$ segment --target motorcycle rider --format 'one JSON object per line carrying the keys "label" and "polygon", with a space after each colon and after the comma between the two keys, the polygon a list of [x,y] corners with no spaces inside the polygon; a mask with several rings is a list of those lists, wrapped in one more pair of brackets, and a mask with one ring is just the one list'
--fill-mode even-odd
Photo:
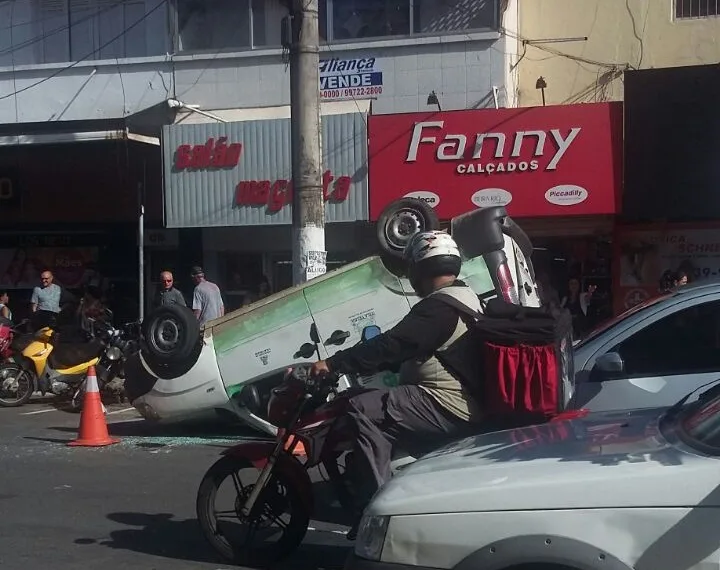
{"label": "motorcycle rider", "polygon": [[353,448],[352,468],[347,468],[355,501],[355,523],[348,534],[348,539],[354,540],[362,512],[376,490],[389,479],[393,444],[406,437],[421,437],[424,441],[435,436],[464,436],[481,417],[478,405],[458,380],[439,361],[435,354],[452,346],[467,330],[459,306],[479,315],[481,308],[479,298],[465,283],[457,279],[461,268],[461,256],[457,245],[449,234],[439,231],[419,232],[412,237],[404,251],[410,283],[421,299],[399,323],[383,334],[335,354],[326,360],[314,363],[310,374],[319,375],[330,373],[369,375],[384,370],[400,370],[400,385],[394,388],[370,390],[350,398],[347,416],[357,430],[357,438]]}

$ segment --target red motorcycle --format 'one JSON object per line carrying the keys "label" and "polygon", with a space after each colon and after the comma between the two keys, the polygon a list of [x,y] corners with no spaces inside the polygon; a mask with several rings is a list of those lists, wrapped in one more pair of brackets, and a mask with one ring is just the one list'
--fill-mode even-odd
{"label": "red motorcycle", "polygon": [[[338,377],[329,376],[314,378],[309,375],[309,365],[300,365],[291,370],[280,386],[272,390],[268,405],[268,420],[280,428],[275,441],[246,442],[223,451],[222,456],[208,471],[200,484],[196,504],[197,516],[206,539],[224,559],[243,565],[262,566],[271,564],[293,552],[302,543],[316,504],[309,469],[315,467],[326,472],[342,508],[349,514],[352,510],[351,490],[343,475],[347,469],[351,469],[352,449],[355,437],[350,425],[345,427],[342,422],[349,396],[362,390],[357,382],[351,382],[351,388],[338,392]],[[424,440],[394,454],[391,470],[395,472],[418,457],[433,450],[450,441],[434,441]],[[215,505],[222,483],[232,478],[230,509],[216,510]],[[308,359],[317,351],[317,331],[311,326],[311,337],[314,344],[305,343],[297,354]],[[381,333],[380,327],[368,326],[362,332],[362,342]],[[304,449],[302,462],[296,455],[298,449]],[[494,425],[492,430],[514,427]],[[246,470],[252,473],[243,478],[239,473]],[[275,543],[265,541],[279,534]],[[344,455],[344,466],[339,460]]]}
{"label": "red motorcycle", "polygon": [[[335,420],[343,415],[348,396],[358,392],[354,388],[338,393],[338,378],[334,376],[311,378],[309,365],[301,365],[289,371],[281,385],[273,389],[268,404],[268,420],[280,428],[275,441],[246,442],[223,451],[222,456],[206,473],[199,487],[196,506],[198,520],[207,539],[216,551],[225,559],[242,565],[265,566],[285,557],[300,545],[306,533],[314,507],[312,483],[308,470],[322,464],[339,493],[338,497],[343,508],[350,508],[350,498],[344,485],[337,459],[352,448],[353,437],[335,425]],[[231,510],[216,511],[215,504],[221,486],[230,476],[233,482]],[[318,352],[316,332],[312,326],[311,336],[314,343],[305,343],[298,352],[306,359]],[[252,483],[239,475],[244,469],[252,472]],[[225,521],[240,523],[239,535],[233,536],[235,529]],[[304,450],[304,461],[297,458],[297,451],[301,445]],[[279,532],[280,536],[274,543],[264,541]],[[363,331],[364,340],[368,339],[367,332]],[[254,539],[259,539],[259,544],[253,544]]]}

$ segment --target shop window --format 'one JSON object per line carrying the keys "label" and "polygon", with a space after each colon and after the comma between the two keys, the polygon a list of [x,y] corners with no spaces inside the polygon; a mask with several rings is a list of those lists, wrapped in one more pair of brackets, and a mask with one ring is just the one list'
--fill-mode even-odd
{"label": "shop window", "polygon": [[246,254],[231,252],[226,252],[218,254],[218,274],[214,280],[220,288],[226,304],[226,311],[234,310],[254,300],[258,293],[260,284],[264,280],[263,267],[263,259],[261,254]]}
{"label": "shop window", "polygon": [[251,46],[250,29],[251,16],[249,0],[177,0],[177,12],[179,39],[179,50],[184,51],[223,50],[237,48],[244,49]]}
{"label": "shop window", "polygon": [[675,4],[675,19],[701,18],[711,17],[720,15],[720,0],[674,0]]}
{"label": "shop window", "polygon": [[333,40],[355,40],[359,39],[406,35],[410,34],[410,0],[330,0],[332,6]]}
{"label": "shop window", "polygon": [[76,60],[85,58],[90,54],[94,55],[89,59],[102,59],[140,57],[148,55],[145,13],[156,4],[146,6],[145,0],[125,0],[121,2],[110,0],[69,0],[70,44],[71,59]]}
{"label": "shop window", "polygon": [[438,34],[483,29],[494,29],[498,26],[497,0],[324,0],[320,1],[320,16],[321,36],[327,20],[326,11],[332,14],[332,40],[355,40],[397,36],[406,36],[412,34]]}
{"label": "shop window", "polygon": [[720,302],[716,301],[698,305],[678,311],[659,320],[636,333],[612,349],[624,359],[626,374],[631,377],[654,376],[662,376],[720,371]]}
{"label": "shop window", "polygon": [[475,29],[491,29],[497,27],[496,0],[414,0],[413,31],[417,34],[426,34],[465,31]]}
{"label": "shop window", "polygon": [[141,57],[165,54],[168,50],[167,5],[158,6],[157,0],[17,0],[0,3],[0,65],[26,65],[84,60]]}

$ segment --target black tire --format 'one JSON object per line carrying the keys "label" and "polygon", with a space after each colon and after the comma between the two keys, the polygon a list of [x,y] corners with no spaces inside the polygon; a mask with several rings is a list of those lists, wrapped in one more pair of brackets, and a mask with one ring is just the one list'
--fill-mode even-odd
{"label": "black tire", "polygon": [[[21,366],[13,362],[5,362],[0,367],[0,407],[18,407],[23,405],[30,400],[35,389],[35,383],[32,373]],[[5,376],[9,373],[20,377],[21,375],[27,385],[26,389],[20,397],[15,399],[6,399],[3,395],[3,384]]]}
{"label": "black tire", "polygon": [[145,362],[155,376],[161,379],[170,380],[181,376],[185,374],[196,364],[203,346],[203,338],[199,336],[191,354],[185,359],[169,362],[157,361],[152,354],[143,354]]}
{"label": "black tire", "polygon": [[[275,482],[285,488],[287,493],[285,496],[290,510],[291,518],[280,539],[273,544],[249,550],[232,544],[217,528],[214,506],[217,490],[226,478],[243,469],[252,469],[259,475],[260,471],[254,468],[248,460],[230,456],[225,456],[212,465],[205,475],[199,487],[196,503],[196,511],[198,520],[205,537],[218,554],[227,561],[244,566],[265,567],[287,557],[300,546],[309,526],[309,514],[294,481],[279,470],[275,471],[273,477],[268,484],[268,488]],[[247,485],[244,490],[251,489],[254,485]]]}
{"label": "black tire", "polygon": [[156,309],[142,322],[142,332],[145,343],[145,351],[149,359],[159,364],[164,364],[185,361],[191,357],[200,336],[200,328],[196,317],[190,309],[177,305],[167,305]]}
{"label": "black tire", "polygon": [[403,250],[408,241],[416,232],[440,229],[440,224],[437,215],[433,208],[420,199],[414,198],[402,198],[391,203],[381,213],[377,222],[377,237],[381,248],[383,252],[395,257],[402,257]]}

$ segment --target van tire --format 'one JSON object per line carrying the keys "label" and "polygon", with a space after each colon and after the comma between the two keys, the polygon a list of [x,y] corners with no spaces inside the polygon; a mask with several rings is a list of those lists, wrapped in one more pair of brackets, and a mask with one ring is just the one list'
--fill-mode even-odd
{"label": "van tire", "polygon": [[158,378],[165,380],[171,380],[179,377],[187,373],[194,367],[198,360],[204,343],[203,338],[199,336],[191,354],[187,358],[171,362],[163,362],[155,359],[153,354],[149,353],[143,353],[143,358],[147,367]]}
{"label": "van tire", "polygon": [[436,230],[440,228],[438,216],[431,206],[418,198],[402,198],[391,203],[382,211],[377,222],[377,237],[381,248],[384,253],[394,257],[402,257],[404,247],[412,236],[417,232]]}
{"label": "van tire", "polygon": [[142,323],[143,347],[144,356],[156,364],[163,365],[184,363],[193,358],[200,335],[200,327],[197,319],[192,311],[186,307],[178,305],[165,305],[154,310]]}

